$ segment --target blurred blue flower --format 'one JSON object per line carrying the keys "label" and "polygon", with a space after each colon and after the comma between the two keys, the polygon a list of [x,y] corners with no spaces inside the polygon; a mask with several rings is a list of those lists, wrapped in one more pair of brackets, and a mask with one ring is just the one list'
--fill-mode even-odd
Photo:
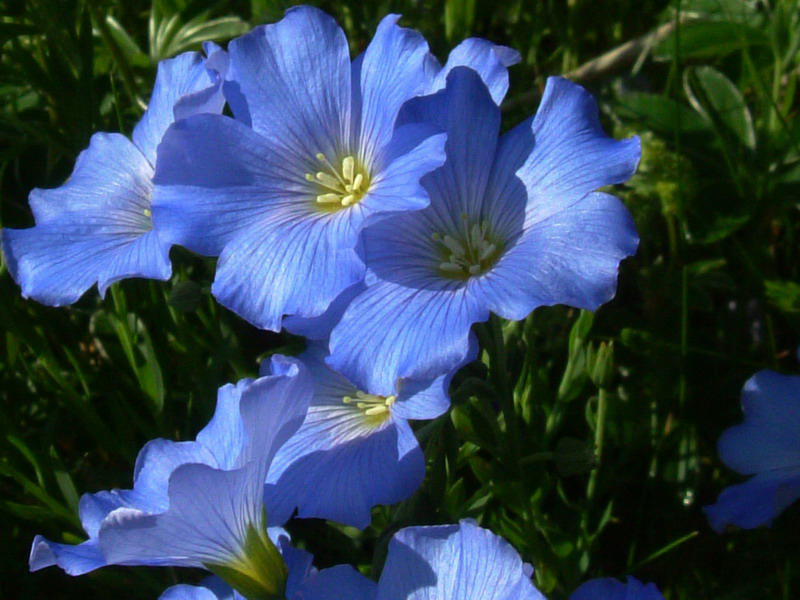
{"label": "blurred blue flower", "polygon": [[[277,453],[268,477],[268,511],[279,523],[288,519],[296,507],[300,518],[318,517],[361,528],[370,524],[372,506],[379,504],[391,504],[411,496],[421,484],[425,474],[424,456],[407,419],[433,419],[449,409],[448,388],[452,373],[427,381],[406,380],[399,383],[397,393],[386,397],[364,393],[325,364],[326,350],[322,344],[312,344],[299,358],[307,366],[314,383],[314,393],[307,417],[300,429]],[[478,353],[475,342],[469,360]]]}
{"label": "blurred blue flower", "polygon": [[716,504],[703,508],[711,524],[717,532],[722,532],[729,523],[748,530],[769,523],[800,497],[800,376],[787,376],[765,370],[757,373],[745,383],[742,396],[744,422],[725,431],[719,439],[718,450],[722,462],[739,473],[754,476],[746,482],[728,487],[720,495]]}
{"label": "blurred blue flower", "polygon": [[[56,564],[73,576],[107,565],[168,565],[206,568],[219,575],[240,591],[277,589],[286,583],[286,568],[276,545],[267,535],[264,506],[264,482],[276,452],[299,428],[305,416],[312,393],[312,385],[304,366],[299,361],[275,356],[271,363],[271,373],[255,380],[246,379],[220,388],[215,415],[193,442],[173,442],[157,438],[145,445],[137,458],[133,490],[115,490],[84,495],[80,503],[80,517],[89,540],[77,546],[54,543],[37,535],[31,551],[30,567],[33,571]],[[272,531],[273,539],[282,532]]]}
{"label": "blurred blue flower", "polygon": [[284,315],[319,316],[342,291],[363,279],[364,267],[359,251],[359,235],[364,226],[393,214],[428,206],[428,195],[419,182],[421,177],[444,162],[444,134],[427,122],[394,127],[402,103],[439,85],[439,74],[458,62],[476,62],[500,94],[507,86],[504,64],[515,59],[515,52],[480,41],[467,42],[442,70],[428,51],[428,45],[419,33],[396,26],[398,15],[385,16],[365,52],[351,63],[344,33],[332,18],[313,7],[292,7],[280,22],[257,28],[229,44],[230,68],[224,90],[236,119],[208,114],[177,123],[164,137],[155,177],[154,220],[161,236],[201,254],[220,256],[212,293],[223,304],[258,327],[279,331]]}
{"label": "blurred blue flower", "polygon": [[570,596],[570,600],[664,600],[664,597],[653,583],[644,584],[633,577],[629,576],[626,584],[612,578],[603,578],[590,580],[578,587]]}
{"label": "blurred blue flower", "polygon": [[3,230],[2,245],[9,271],[22,288],[22,295],[52,306],[68,305],[77,301],[88,288],[97,283],[101,297],[112,283],[125,278],[140,277],[167,280],[171,273],[168,244],[153,229],[151,214],[152,183],[157,147],[166,129],[175,119],[203,112],[220,112],[224,104],[221,87],[221,74],[226,69],[227,55],[215,45],[207,44],[208,60],[197,53],[187,53],[159,63],[157,77],[149,106],[134,130],[132,142],[120,134],[96,133],[78,158],[72,175],[61,187],[49,190],[35,189],[30,193],[30,205],[36,221],[35,227],[21,230],[7,228]]}
{"label": "blurred blue flower", "polygon": [[549,78],[537,115],[500,137],[500,111],[478,74],[464,67],[451,70],[446,89],[432,96],[409,100],[397,120],[400,128],[427,121],[447,131],[447,163],[422,179],[432,201],[429,208],[398,216],[365,229],[363,237],[367,288],[350,303],[331,335],[329,365],[372,394],[390,395],[399,378],[432,379],[465,359],[471,324],[488,319],[490,310],[507,319],[522,319],[538,306],[560,303],[593,310],[614,296],[619,261],[635,252],[639,240],[630,215],[617,198],[594,189],[627,180],[635,170],[641,151],[638,138],[616,141],[602,133],[595,102],[585,90],[561,78]]}

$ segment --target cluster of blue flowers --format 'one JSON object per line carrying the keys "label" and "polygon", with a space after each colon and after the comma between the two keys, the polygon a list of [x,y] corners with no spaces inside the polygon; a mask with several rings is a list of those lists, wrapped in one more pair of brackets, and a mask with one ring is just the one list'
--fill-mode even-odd
{"label": "cluster of blue flowers", "polygon": [[[468,519],[456,525],[404,528],[394,536],[378,583],[347,565],[316,571],[311,555],[294,547],[282,527],[292,516],[324,518],[360,528],[369,525],[372,506],[405,500],[418,488],[425,474],[424,457],[407,420],[431,419],[449,410],[448,386],[454,373],[478,354],[471,326],[492,314],[520,320],[538,306],[560,304],[593,310],[614,296],[619,261],[635,252],[639,240],[630,215],[618,199],[597,189],[628,180],[640,159],[639,139],[613,140],[602,132],[595,102],[583,88],[561,78],[549,78],[537,113],[500,136],[500,104],[508,88],[508,68],[520,59],[514,50],[474,38],[459,44],[442,67],[419,33],[397,26],[397,15],[384,18],[365,52],[351,61],[345,34],[330,17],[312,7],[295,7],[277,24],[258,27],[222,49],[212,44],[160,64],[150,105],[129,140],[120,134],[95,134],[63,187],[31,193],[35,228],[3,231],[2,245],[8,268],[26,296],[52,306],[71,304],[96,283],[102,295],[111,283],[129,277],[170,278],[169,248],[176,243],[200,254],[219,257],[212,292],[218,301],[257,327],[307,336],[309,348],[297,358],[277,356],[262,366],[261,377],[221,387],[214,419],[190,442],[151,441],[139,452],[132,489],[84,495],[79,512],[88,540],[74,547],[36,537],[29,562],[33,570],[56,564],[75,576],[110,564],[202,567],[215,574],[200,587],[180,585],[165,591],[163,599],[269,598],[302,599],[540,599],[530,568],[508,543]],[[719,443],[723,462],[753,479],[728,489],[706,511],[715,530],[730,524],[748,528],[767,523],[800,496],[800,379],[762,371],[747,383],[744,394],[745,423],[726,431]],[[654,584],[603,579],[586,582],[571,599],[662,599]],[[226,103],[234,117],[221,114]]]}

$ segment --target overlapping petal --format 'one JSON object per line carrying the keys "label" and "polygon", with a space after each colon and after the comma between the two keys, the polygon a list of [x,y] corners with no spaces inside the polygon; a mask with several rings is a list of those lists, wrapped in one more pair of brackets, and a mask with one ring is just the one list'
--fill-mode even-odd
{"label": "overlapping petal", "polygon": [[344,398],[356,398],[359,390],[345,378],[328,367],[324,361],[327,354],[320,345],[313,345],[300,358],[308,367],[314,381],[315,391],[306,420],[295,436],[281,448],[269,473],[266,497],[269,511],[276,515],[279,521],[289,516],[296,507],[300,517],[321,517],[362,528],[369,524],[371,507],[378,504],[391,504],[408,497],[418,488],[424,476],[424,462],[421,450],[403,415],[411,415],[415,418],[432,418],[446,410],[449,405],[446,388],[449,376],[426,382],[410,381],[402,382],[396,398],[381,419],[369,418],[359,407],[344,402]]}
{"label": "overlapping petal", "polygon": [[[198,53],[187,53],[161,63],[150,105],[134,131],[134,143],[118,134],[94,134],[88,148],[78,157],[72,176],[63,186],[50,190],[34,190],[29,198],[37,226],[27,230],[4,229],[2,245],[10,273],[21,286],[23,295],[53,306],[75,303],[88,288],[97,283],[101,296],[113,282],[130,277],[142,277],[164,280],[170,277],[169,245],[153,230],[151,216],[152,179],[157,147],[167,126],[174,121],[176,112],[185,115],[208,111],[220,112],[223,105],[219,73],[206,67],[204,59]],[[223,68],[226,54],[218,48],[215,52],[215,68]]]}
{"label": "overlapping petal", "polygon": [[626,584],[612,578],[603,578],[590,580],[578,587],[570,596],[570,600],[665,600],[654,583],[643,584],[633,577],[628,577]]}
{"label": "overlapping petal", "polygon": [[387,560],[378,585],[377,600],[439,600],[443,598],[450,600],[545,600],[531,581],[532,567],[523,563],[516,551],[504,540],[470,520],[463,520],[457,525],[426,527],[409,527],[398,532],[390,542]]}
{"label": "overlapping petal", "polygon": [[312,388],[303,364],[281,357],[274,357],[266,376],[221,388],[215,416],[194,442],[172,442],[156,439],[145,446],[137,459],[133,490],[117,490],[84,496],[81,502],[81,518],[90,539],[73,552],[38,537],[30,555],[32,570],[57,563],[73,575],[108,564],[129,564],[202,566],[232,562],[238,559],[250,531],[263,531],[263,484],[275,453],[299,428],[307,410]]}
{"label": "overlapping petal", "polygon": [[712,527],[720,533],[730,524],[747,529],[769,524],[784,510],[800,497],[800,377],[783,375],[767,370],[755,374],[745,385],[742,398],[744,422],[725,431],[718,442],[719,457],[729,467],[743,474],[755,474],[749,481],[724,489],[715,504],[704,508]]}
{"label": "overlapping petal", "polygon": [[[593,309],[614,296],[619,261],[634,252],[639,240],[627,209],[615,198],[592,190],[629,177],[638,159],[638,140],[618,142],[603,135],[593,100],[584,90],[570,83],[552,80],[539,114],[498,140],[500,113],[484,82],[473,70],[458,66],[449,72],[446,89],[428,97],[411,100],[404,106],[398,121],[403,125],[428,121],[444,129],[448,135],[446,164],[422,178],[431,198],[431,207],[367,227],[363,235],[368,288],[352,301],[331,335],[329,364],[371,393],[390,393],[392,383],[401,377],[429,378],[453,368],[466,354],[469,329],[474,322],[487,320],[490,310],[506,318],[521,319],[539,305],[561,303]],[[576,117],[560,113],[556,101],[570,102],[582,112]],[[553,172],[552,165],[571,160],[570,172]],[[594,153],[593,163],[571,156]],[[561,195],[572,194],[566,203]]]}

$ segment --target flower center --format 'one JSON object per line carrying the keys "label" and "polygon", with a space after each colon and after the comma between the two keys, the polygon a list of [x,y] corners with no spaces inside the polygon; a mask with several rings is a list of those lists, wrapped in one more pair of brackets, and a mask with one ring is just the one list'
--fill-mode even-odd
{"label": "flower center", "polygon": [[462,214],[463,228],[452,235],[434,232],[431,236],[443,260],[439,263],[438,268],[441,275],[454,279],[464,279],[482,274],[494,264],[499,256],[501,249],[499,241],[494,238],[490,231],[488,222],[473,223],[470,227],[467,214]]}
{"label": "flower center", "polygon": [[306,180],[316,184],[317,188],[316,202],[323,208],[336,210],[350,206],[360,201],[367,191],[369,186],[369,181],[362,167],[356,163],[355,158],[351,155],[346,156],[341,162],[340,168],[336,168],[324,154],[318,153],[315,158],[322,163],[322,169],[314,174],[310,173],[305,174]]}
{"label": "flower center", "polygon": [[397,397],[395,395],[383,396],[367,394],[359,390],[354,397],[346,396],[342,397],[342,402],[347,405],[355,405],[355,407],[363,412],[366,419],[369,424],[376,426],[384,422],[390,415],[390,410],[396,401]]}

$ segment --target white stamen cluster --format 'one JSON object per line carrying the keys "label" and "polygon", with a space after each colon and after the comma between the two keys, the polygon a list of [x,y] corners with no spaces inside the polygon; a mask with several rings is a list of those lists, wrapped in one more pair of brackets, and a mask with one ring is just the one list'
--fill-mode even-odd
{"label": "white stamen cluster", "polygon": [[431,235],[432,239],[439,244],[442,255],[447,259],[439,264],[439,270],[445,274],[457,278],[461,278],[479,275],[489,267],[495,260],[498,248],[496,244],[491,241],[489,231],[489,225],[486,220],[479,224],[475,223],[470,228],[466,223],[468,215],[464,214],[461,219],[465,222],[464,229],[455,235],[443,234],[435,232]]}
{"label": "white stamen cluster", "polygon": [[315,174],[309,173],[305,175],[306,180],[317,184],[323,189],[323,193],[316,195],[316,202],[325,205],[338,205],[342,207],[347,207],[359,201],[367,191],[368,182],[362,172],[357,172],[355,158],[351,155],[346,156],[341,162],[341,169],[337,169],[324,154],[319,153],[315,156],[325,167],[328,171],[320,171]]}
{"label": "white stamen cluster", "polygon": [[359,409],[363,410],[366,416],[376,416],[388,414],[391,408],[397,399],[395,395],[391,395],[386,397],[377,395],[367,394],[361,391],[358,391],[355,398],[348,396],[344,396],[342,400],[344,404],[354,404]]}

